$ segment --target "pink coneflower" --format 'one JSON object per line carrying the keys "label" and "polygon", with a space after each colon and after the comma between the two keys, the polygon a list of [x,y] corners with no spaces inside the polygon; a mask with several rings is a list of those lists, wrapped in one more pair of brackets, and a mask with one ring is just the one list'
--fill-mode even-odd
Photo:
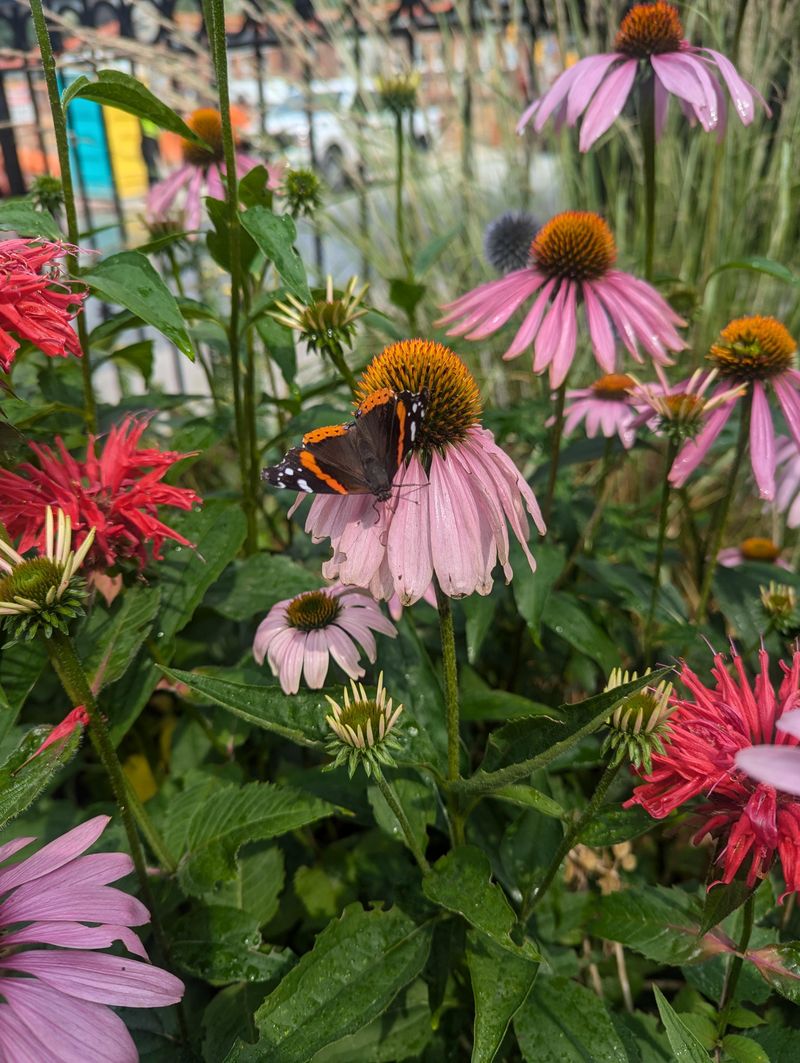
{"label": "pink coneflower", "polygon": [[[129,928],[147,923],[151,917],[140,901],[109,885],[134,870],[129,855],[121,853],[82,854],[100,837],[110,818],[99,815],[44,846],[35,854],[0,869],[0,1051],[4,1063],[32,1063],[36,1061],[70,1061],[74,1063],[134,1063],[140,1058],[126,1026],[112,1007],[159,1008],[177,1003],[185,993],[183,983],[171,974],[150,964],[140,938]],[[0,845],[0,861],[6,861],[36,839],[23,837]],[[141,959],[99,952],[117,942]]]}
{"label": "pink coneflower", "polygon": [[193,491],[161,482],[171,466],[188,454],[138,447],[150,418],[126,417],[119,426],[111,429],[99,454],[97,437],[89,436],[86,459],[80,462],[69,453],[60,437],[56,439],[58,453],[48,446],[31,443],[39,467],[24,462],[15,473],[0,469],[0,519],[11,537],[20,539],[17,549],[22,553],[44,543],[47,506],[59,507],[70,518],[75,544],[79,547],[91,528],[95,528],[95,541],[84,565],[85,570],[102,570],[129,558],[142,568],[151,556],[158,560],[166,538],[190,547],[188,540],[157,518],[159,505],[187,510],[202,500]]}
{"label": "pink coneflower", "polygon": [[527,545],[528,532],[527,510],[542,535],[546,530],[536,498],[517,468],[479,421],[480,401],[476,382],[460,358],[445,346],[422,338],[392,343],[368,365],[359,385],[359,401],[383,389],[426,394],[426,411],[407,463],[400,466],[394,478],[392,498],[382,503],[371,495],[316,496],[304,525],[316,543],[330,537],[334,557],[323,566],[325,577],[365,588],[376,598],[390,600],[396,593],[404,605],[415,603],[429,590],[434,574],[443,592],[450,597],[490,593],[495,565],[500,562],[508,581],[510,577],[508,522],[533,569],[536,565]]}
{"label": "pink coneflower", "polygon": [[786,518],[788,527],[793,528],[800,526],[800,452],[793,439],[779,438],[776,442],[776,467],[777,481],[775,503],[778,510],[787,514]]}
{"label": "pink coneflower", "polygon": [[443,307],[447,312],[438,324],[451,324],[448,335],[465,335],[467,339],[480,340],[498,331],[528,298],[539,292],[503,358],[512,360],[533,344],[533,372],[542,374],[549,366],[551,386],[560,387],[570,369],[576,350],[579,301],[583,305],[594,355],[604,373],[615,373],[617,338],[637,362],[643,362],[639,344],[657,364],[670,364],[669,352],[683,349],[686,345],[674,328],[685,323],[653,287],[629,274],[613,268],[617,251],[610,229],[604,220],[592,212],[571,211],[558,214],[540,229],[531,246],[529,264],[497,280],[483,284]]}
{"label": "pink coneflower", "polygon": [[606,374],[598,379],[589,388],[566,391],[568,403],[565,409],[564,432],[569,435],[579,423],[584,422],[587,436],[593,439],[599,432],[609,440],[617,434],[623,446],[628,449],[634,445],[636,434],[637,410],[631,405],[631,392],[635,385],[634,378],[624,374]]}
{"label": "pink coneflower", "polygon": [[[154,184],[148,194],[146,209],[149,222],[164,222],[177,211],[181,211],[187,230],[194,231],[200,227],[203,199],[207,196],[217,199],[225,199],[224,179],[225,169],[221,118],[218,110],[203,107],[193,112],[186,124],[206,142],[208,149],[189,140],[181,140],[184,164],[166,178]],[[236,171],[239,180],[260,163],[258,159],[238,151],[236,155]],[[266,166],[269,176],[267,188],[274,191],[279,188],[282,170],[278,167]]]}
{"label": "pink coneflower", "polygon": [[737,546],[724,549],[718,554],[717,563],[725,567],[737,567],[742,564],[753,561],[776,565],[788,569],[792,568],[785,560],[781,559],[781,547],[768,538],[758,537],[751,537],[744,540]]}
{"label": "pink coneflower", "polygon": [[257,629],[253,645],[253,655],[260,665],[266,657],[274,675],[278,676],[282,688],[286,694],[297,694],[302,673],[310,689],[319,689],[325,684],[331,656],[351,679],[361,678],[366,673],[359,663],[359,643],[371,663],[376,660],[377,649],[373,631],[395,638],[397,633],[392,623],[384,617],[377,602],[362,592],[341,585],[304,593],[277,603],[269,612]]}
{"label": "pink coneflower", "polygon": [[636,425],[647,424],[656,434],[663,434],[676,445],[695,438],[701,431],[711,413],[720,406],[732,401],[745,392],[741,387],[718,388],[712,395],[706,394],[719,373],[716,369],[707,374],[698,369],[688,379],[671,386],[663,377],[658,383],[637,383],[631,395],[632,404],[641,412]]}
{"label": "pink coneflower", "polygon": [[788,893],[800,890],[800,803],[766,782],[755,784],[737,766],[739,752],[764,743],[797,746],[797,737],[775,732],[777,721],[800,704],[800,652],[794,652],[790,666],[780,661],[783,677],[777,692],[769,677],[769,655],[763,650],[759,653],[760,671],[752,687],[739,656],[733,653],[734,677],[727,674],[725,656],[715,653],[712,671],[716,686],[710,690],[684,662],[679,676],[690,696],[682,698],[674,693],[671,702],[675,707],[663,753],[653,754],[653,768],[625,805],[639,804],[657,820],[700,795],[705,801],[698,809],[699,825],[693,839],[696,844],[708,834],[719,842],[717,861],[722,867],[721,882],[730,883],[748,858],[747,885],[752,886],[768,873],[776,852],[781,863]]}
{"label": "pink coneflower", "polygon": [[69,248],[62,243],[43,240],[9,239],[0,243],[0,369],[8,372],[22,341],[28,341],[50,357],[82,354],[78,338],[70,324],[80,311],[87,292],[84,286],[75,292],[66,282],[65,276],[58,266],[53,265],[47,270],[43,269],[69,252]]}
{"label": "pink coneflower", "polygon": [[694,46],[683,38],[683,29],[677,9],[666,2],[636,4],[622,19],[612,52],[583,58],[560,75],[551,88],[524,111],[517,126],[519,133],[532,118],[535,131],[540,132],[551,115],[558,128],[564,122],[573,127],[584,114],[578,146],[585,153],[607,131],[623,110],[641,67],[641,77],[653,79],[656,136],[660,136],[665,126],[669,97],[674,94],[690,121],[699,122],[705,131],[717,129],[722,135],[726,120],[726,100],[719,78],[723,81],[733,101],[736,112],[744,125],[749,125],[755,116],[754,96],[764,102],[756,90],[740,76],[728,58],[712,49]]}
{"label": "pink coneflower", "polygon": [[771,385],[783,413],[797,450],[800,446],[800,373],[794,368],[795,342],[784,325],[772,317],[749,316],[731,321],[722,331],[719,341],[712,346],[707,357],[714,364],[722,381],[715,390],[715,395],[731,384],[741,389],[735,399],[718,407],[711,415],[696,439],[686,442],[677,457],[670,474],[670,483],[680,488],[703,460],[744,396],[750,404],[749,440],[751,465],[761,499],[773,500],[775,493],[776,452],[775,432],[767,394],[767,384]]}
{"label": "pink coneflower", "polygon": [[790,739],[800,740],[800,710],[793,710],[776,722],[775,743],[753,746],[737,753],[735,760],[737,768],[756,780],[785,793],[800,797],[800,748]]}

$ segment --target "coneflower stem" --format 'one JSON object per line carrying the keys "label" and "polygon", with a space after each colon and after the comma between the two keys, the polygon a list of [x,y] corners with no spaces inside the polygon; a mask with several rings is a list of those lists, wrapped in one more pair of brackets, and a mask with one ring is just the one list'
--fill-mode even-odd
{"label": "coneflower stem", "polygon": [[427,874],[430,870],[430,866],[413,833],[412,829],[399,800],[393,788],[377,765],[373,765],[373,774],[380,790],[389,807],[397,820],[406,840],[407,844],[423,874]]}
{"label": "coneflower stem", "polygon": [[644,632],[644,648],[645,664],[651,664],[653,627],[660,594],[660,579],[665,549],[669,502],[671,489],[669,474],[677,453],[678,446],[674,440],[669,440],[666,451],[658,521],[658,534],[650,600]]}
{"label": "coneflower stem", "polygon": [[[449,597],[444,593],[439,585],[438,581],[434,576],[434,582],[439,620],[442,654],[445,708],[446,712],[448,745],[447,756],[447,778],[450,783],[460,778],[460,717],[456,649],[451,605]],[[449,807],[453,840],[456,845],[463,843],[463,819],[460,806],[460,798],[451,793]]]}
{"label": "coneflower stem", "polygon": [[347,365],[343,353],[339,350],[330,347],[327,352],[339,374],[355,396],[358,389],[358,384],[354,375]]}
{"label": "coneflower stem", "polygon": [[543,508],[543,518],[545,523],[549,524],[551,516],[560,458],[560,452],[564,426],[564,412],[566,393],[566,382],[565,380],[557,390],[553,429],[552,427],[550,461],[548,481]]}
{"label": "coneflower stem", "polygon": [[616,757],[606,767],[591,798],[581,813],[566,830],[562,841],[539,882],[533,885],[524,899],[520,911],[520,922],[524,925],[532,912],[538,905],[553,881],[564,859],[579,840],[581,834],[597,813],[611,784],[625,761],[625,757]]}
{"label": "coneflower stem", "polygon": [[732,956],[726,973],[719,1004],[718,1039],[722,1038],[726,1032],[729,1015],[733,1005],[736,991],[744,960],[744,955],[749,943],[754,921],[755,893],[750,893],[742,908],[742,929],[737,948],[737,953]]}
{"label": "coneflower stem", "polygon": [[83,667],[76,653],[70,637],[55,630],[50,638],[45,640],[51,662],[73,707],[83,706],[90,718],[89,737],[108,776],[119,807],[131,850],[131,855],[144,893],[149,894],[150,889],[145,864],[145,860],[136,826],[137,822],[154,855],[165,871],[171,874],[175,872],[177,864],[134,791],[127,782],[105,721],[99,709]]}
{"label": "coneflower stem", "polygon": [[651,71],[645,76],[640,87],[640,121],[643,157],[644,195],[644,272],[646,280],[652,280],[653,276],[655,234],[656,186],[656,136],[655,113],[655,83],[654,76]]}
{"label": "coneflower stem", "polygon": [[405,233],[405,220],[403,202],[405,175],[403,116],[402,110],[397,110],[395,117],[396,155],[396,180],[395,185],[396,201],[395,205],[396,215],[396,230],[398,247],[407,276],[410,281],[413,277],[410,257],[406,246]]}
{"label": "coneflower stem", "polygon": [[717,507],[707,541],[709,546],[705,553],[705,567],[695,620],[701,621],[706,618],[707,610],[717,559],[727,526],[728,518],[740,468],[743,462],[748,445],[752,405],[752,393],[748,393],[744,401],[741,417],[737,445],[732,467],[728,476],[726,490]]}
{"label": "coneflower stem", "polygon": [[[41,0],[30,0],[31,13],[42,62],[53,124],[63,193],[68,241],[72,249],[66,256],[67,269],[71,277],[78,277],[79,269],[77,250],[79,239],[79,228],[69,153],[68,131],[65,113],[61,103],[55,61]],[[81,366],[84,396],[84,416],[88,430],[93,433],[96,429],[96,404],[92,383],[92,371],[87,327],[84,312],[80,311],[76,319],[77,330],[82,353]]]}

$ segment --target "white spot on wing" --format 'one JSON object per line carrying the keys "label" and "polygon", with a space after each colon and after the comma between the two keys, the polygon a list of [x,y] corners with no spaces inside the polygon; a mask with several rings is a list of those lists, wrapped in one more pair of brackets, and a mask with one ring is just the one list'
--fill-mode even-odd
{"label": "white spot on wing", "polygon": [[308,493],[312,493],[312,489],[308,483],[305,479],[297,479],[297,487],[303,491]]}

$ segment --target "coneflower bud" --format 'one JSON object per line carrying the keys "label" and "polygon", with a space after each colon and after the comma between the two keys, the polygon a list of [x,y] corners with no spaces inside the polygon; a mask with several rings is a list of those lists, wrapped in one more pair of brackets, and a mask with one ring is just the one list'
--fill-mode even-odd
{"label": "coneflower bud", "polygon": [[34,178],[29,194],[30,198],[38,209],[52,213],[56,213],[61,207],[64,201],[63,185],[60,178],[45,174],[41,174]]}
{"label": "coneflower bud", "polygon": [[484,254],[487,261],[498,273],[505,274],[515,270],[525,268],[529,263],[533,240],[540,228],[540,224],[530,213],[522,211],[508,211],[496,218],[487,225],[484,235]]}
{"label": "coneflower bud", "polygon": [[795,588],[771,580],[769,586],[760,586],[760,595],[763,610],[778,631],[782,633],[789,633],[798,627],[798,619],[796,614],[797,598]]}
{"label": "coneflower bud", "polygon": [[269,312],[271,317],[289,329],[296,331],[311,351],[326,354],[336,363],[341,359],[345,348],[350,349],[356,329],[356,321],[368,312],[363,303],[368,284],[357,290],[358,278],[352,277],[341,295],[334,292],[332,276],[328,276],[324,296],[306,305],[289,292],[285,302],[275,302],[275,309]]}
{"label": "coneflower bud", "polygon": [[[669,703],[673,688],[672,683],[662,680],[655,686],[647,686],[628,696],[617,706],[608,722],[609,731],[603,746],[604,753],[612,753],[615,760],[626,759],[637,769],[643,767],[645,773],[651,773],[653,752],[664,753],[662,740],[668,732],[667,722],[674,709]],[[638,673],[616,668],[612,671],[604,690],[609,691],[638,679]],[[644,675],[650,674],[648,668]]]}
{"label": "coneflower bud", "polygon": [[312,217],[322,204],[322,185],[320,180],[314,172],[308,169],[288,170],[285,176],[282,191],[288,207],[289,213],[295,218],[301,215]]}
{"label": "coneflower bud", "polygon": [[405,111],[410,111],[415,107],[417,94],[420,83],[420,75],[414,72],[376,78],[376,86],[381,106],[397,114],[401,114]]}
{"label": "coneflower bud", "polygon": [[381,672],[374,698],[369,698],[364,687],[351,679],[351,692],[344,688],[343,705],[326,694],[333,713],[325,718],[333,733],[325,746],[334,759],[330,769],[346,763],[351,779],[360,763],[368,776],[380,765],[395,766],[391,753],[400,748],[395,729],[404,706],[400,705],[393,708],[392,698],[388,699]]}

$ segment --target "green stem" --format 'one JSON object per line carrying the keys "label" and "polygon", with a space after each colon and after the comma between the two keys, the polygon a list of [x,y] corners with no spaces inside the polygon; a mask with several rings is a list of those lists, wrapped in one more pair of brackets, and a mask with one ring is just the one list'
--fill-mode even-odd
{"label": "green stem", "polygon": [[560,453],[564,424],[564,412],[566,393],[566,379],[558,389],[556,398],[555,417],[551,439],[551,446],[549,476],[543,508],[543,517],[545,524],[549,524],[551,517],[560,458]]}
{"label": "green stem", "polygon": [[[77,278],[79,273],[77,250],[80,235],[69,154],[69,146],[66,116],[60,100],[55,60],[48,32],[41,0],[30,0],[31,13],[42,62],[55,136],[63,192],[68,241],[72,250],[66,255],[66,265],[70,276]],[[92,371],[87,327],[84,312],[79,312],[76,320],[78,335],[82,353],[81,363],[84,397],[84,415],[88,431],[96,431],[96,403],[92,383]]]}
{"label": "green stem", "polygon": [[597,501],[593,511],[581,532],[568,558],[564,569],[554,585],[556,590],[566,582],[586,548],[590,548],[594,533],[599,523],[610,495],[613,481],[611,474],[615,469],[614,443],[613,439],[607,439],[599,478],[594,488],[594,492],[597,497]]}
{"label": "green stem", "polygon": [[225,165],[225,179],[231,283],[230,312],[228,331],[234,405],[234,413],[243,497],[242,507],[247,523],[246,550],[251,553],[256,548],[257,530],[256,522],[257,500],[253,494],[248,465],[249,449],[243,403],[239,325],[241,289],[242,285],[238,186],[235,144],[231,121],[225,24],[224,0],[204,0],[204,11],[219,95],[221,128]]}
{"label": "green stem", "polygon": [[532,911],[536,908],[547,891],[558,871],[563,860],[579,840],[583,831],[595,816],[601,805],[611,784],[622,766],[623,758],[618,758],[607,765],[590,800],[582,812],[565,832],[564,837],[539,883],[531,887],[523,902],[520,912],[520,922],[525,924]]}
{"label": "green stem", "polygon": [[423,874],[427,874],[430,870],[430,866],[413,833],[412,829],[394,789],[385,777],[379,767],[374,764],[373,771],[375,779],[386,801],[397,820],[402,830],[409,848]]}
{"label": "green stem", "polygon": [[395,205],[396,217],[396,230],[398,247],[409,282],[413,279],[413,271],[409,254],[406,246],[405,229],[405,219],[403,205],[404,181],[404,139],[402,111],[398,110],[395,116],[396,154],[396,178],[395,187],[396,201]]}
{"label": "green stem", "polygon": [[144,890],[149,891],[149,881],[146,873],[144,856],[136,828],[136,822],[160,865],[170,874],[176,872],[177,864],[137,796],[128,783],[105,721],[100,711],[86,675],[69,636],[57,631],[46,642],[51,662],[73,706],[83,705],[90,719],[89,736],[110,780],[121,814],[130,845],[132,858]]}
{"label": "green stem", "polygon": [[754,922],[755,894],[751,893],[745,902],[742,911],[742,931],[739,941],[736,954],[732,956],[726,974],[719,1005],[718,1041],[724,1037],[726,1030],[744,960],[744,955],[748,946]]}
{"label": "green stem", "polygon": [[358,383],[354,375],[347,364],[341,349],[331,345],[326,349],[335,367],[355,397],[358,390]]}
{"label": "green stem", "polygon": [[640,85],[640,121],[643,156],[645,226],[644,271],[646,279],[652,280],[653,274],[655,233],[656,185],[656,139],[655,116],[655,82],[653,73],[648,73]]}
{"label": "green stem", "polygon": [[[438,580],[434,579],[441,638],[445,703],[448,737],[447,778],[450,783],[460,778],[460,717],[458,687],[457,662],[452,612],[449,596],[444,593],[439,585]],[[453,838],[456,845],[463,843],[464,837],[463,819],[460,800],[455,794],[451,793],[449,799]]]}
{"label": "green stem", "polygon": [[728,518],[738,476],[748,446],[753,394],[749,393],[744,401],[741,417],[738,440],[732,468],[728,477],[726,491],[717,508],[708,539],[709,547],[706,551],[705,568],[695,620],[701,621],[706,618],[708,605],[717,558],[727,526]]}
{"label": "green stem", "polygon": [[678,449],[675,441],[670,440],[667,447],[664,468],[659,512],[657,545],[650,601],[644,632],[644,645],[645,663],[650,664],[652,634],[660,592],[660,578],[665,546],[669,503],[671,487],[669,480],[669,474]]}

